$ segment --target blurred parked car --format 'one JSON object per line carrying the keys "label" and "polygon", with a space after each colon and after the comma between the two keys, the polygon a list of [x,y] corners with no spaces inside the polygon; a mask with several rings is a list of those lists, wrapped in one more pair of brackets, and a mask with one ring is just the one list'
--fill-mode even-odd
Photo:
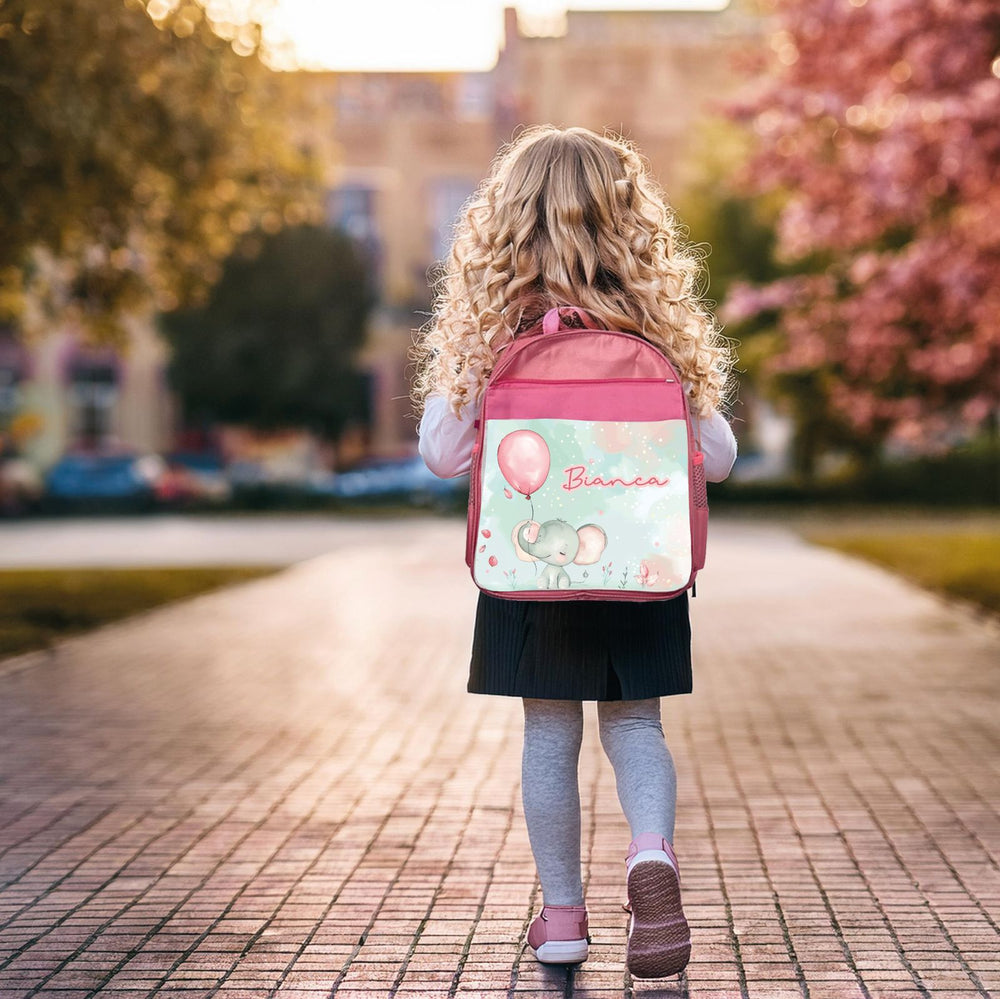
{"label": "blurred parked car", "polygon": [[314,488],[313,484],[318,478],[322,480],[328,474],[321,471],[283,466],[249,458],[239,458],[229,462],[225,469],[225,476],[231,491],[231,502],[235,508],[264,509],[298,509],[323,505],[325,493]]}
{"label": "blurred parked car", "polygon": [[45,501],[48,506],[60,509],[78,507],[92,509],[96,507],[147,509],[155,504],[156,484],[168,469],[162,457],[156,454],[121,453],[108,455],[81,453],[65,455],[45,475]]}
{"label": "blurred parked car", "polygon": [[209,452],[171,452],[165,456],[167,469],[156,482],[155,491],[158,501],[165,505],[179,505],[201,501],[214,502],[225,502],[232,496],[232,486],[228,480],[223,459],[220,455]]}
{"label": "blurred parked car", "polygon": [[0,515],[17,515],[25,512],[37,505],[43,492],[44,487],[42,477],[33,465],[26,459],[14,455],[0,458]]}
{"label": "blurred parked car", "polygon": [[247,459],[237,459],[229,462],[225,469],[226,480],[233,489],[261,487],[274,484],[276,480],[271,472],[261,463]]}
{"label": "blurred parked car", "polygon": [[443,509],[455,506],[467,495],[469,480],[467,475],[448,480],[439,478],[430,471],[418,455],[401,459],[376,460],[356,469],[329,476],[324,480],[315,479],[311,484],[311,489],[343,500],[398,499],[418,505]]}

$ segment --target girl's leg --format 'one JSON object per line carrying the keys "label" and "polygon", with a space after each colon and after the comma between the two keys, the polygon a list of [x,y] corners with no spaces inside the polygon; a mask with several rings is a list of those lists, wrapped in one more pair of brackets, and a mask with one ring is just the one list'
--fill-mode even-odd
{"label": "girl's leg", "polygon": [[654,832],[673,842],[676,805],[677,782],[673,760],[665,741],[660,715],[660,698],[642,700],[598,701],[598,714],[601,743],[614,769],[618,795],[633,838],[644,832]]}
{"label": "girl's leg", "polygon": [[582,905],[584,900],[581,873],[581,810],[578,777],[578,766],[583,730],[583,707],[581,701],[524,698],[524,744],[522,760],[522,796],[529,837],[546,905]]}

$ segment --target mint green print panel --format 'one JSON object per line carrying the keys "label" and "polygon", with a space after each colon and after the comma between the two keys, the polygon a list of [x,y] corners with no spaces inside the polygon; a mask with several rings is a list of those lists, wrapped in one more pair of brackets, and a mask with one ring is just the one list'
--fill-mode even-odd
{"label": "mint green print panel", "polygon": [[563,419],[487,420],[481,463],[481,505],[473,558],[473,579],[483,588],[499,592],[535,590],[677,591],[688,583],[692,569],[686,421],[605,422]]}

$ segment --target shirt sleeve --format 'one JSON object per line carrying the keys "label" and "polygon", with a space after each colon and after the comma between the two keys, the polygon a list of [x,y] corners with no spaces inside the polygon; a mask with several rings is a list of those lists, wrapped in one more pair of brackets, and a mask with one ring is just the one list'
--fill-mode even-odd
{"label": "shirt sleeve", "polygon": [[704,455],[704,467],[706,480],[712,482],[720,482],[726,479],[730,473],[737,457],[737,441],[729,423],[718,410],[713,409],[708,417],[693,416],[696,441],[700,438],[701,449]]}
{"label": "shirt sleeve", "polygon": [[418,450],[427,467],[437,476],[443,478],[452,478],[470,472],[472,452],[476,437],[475,421],[479,410],[478,403],[466,403],[458,417],[453,413],[448,399],[444,395],[432,394],[426,398],[423,414],[418,429]]}

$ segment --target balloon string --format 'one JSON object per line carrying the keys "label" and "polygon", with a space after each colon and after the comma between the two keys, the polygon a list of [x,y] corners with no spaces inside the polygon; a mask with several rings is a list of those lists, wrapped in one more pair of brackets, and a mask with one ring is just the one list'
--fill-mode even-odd
{"label": "balloon string", "polygon": [[530,518],[533,522],[534,519],[533,504],[530,494],[528,498],[529,499],[530,513]]}

